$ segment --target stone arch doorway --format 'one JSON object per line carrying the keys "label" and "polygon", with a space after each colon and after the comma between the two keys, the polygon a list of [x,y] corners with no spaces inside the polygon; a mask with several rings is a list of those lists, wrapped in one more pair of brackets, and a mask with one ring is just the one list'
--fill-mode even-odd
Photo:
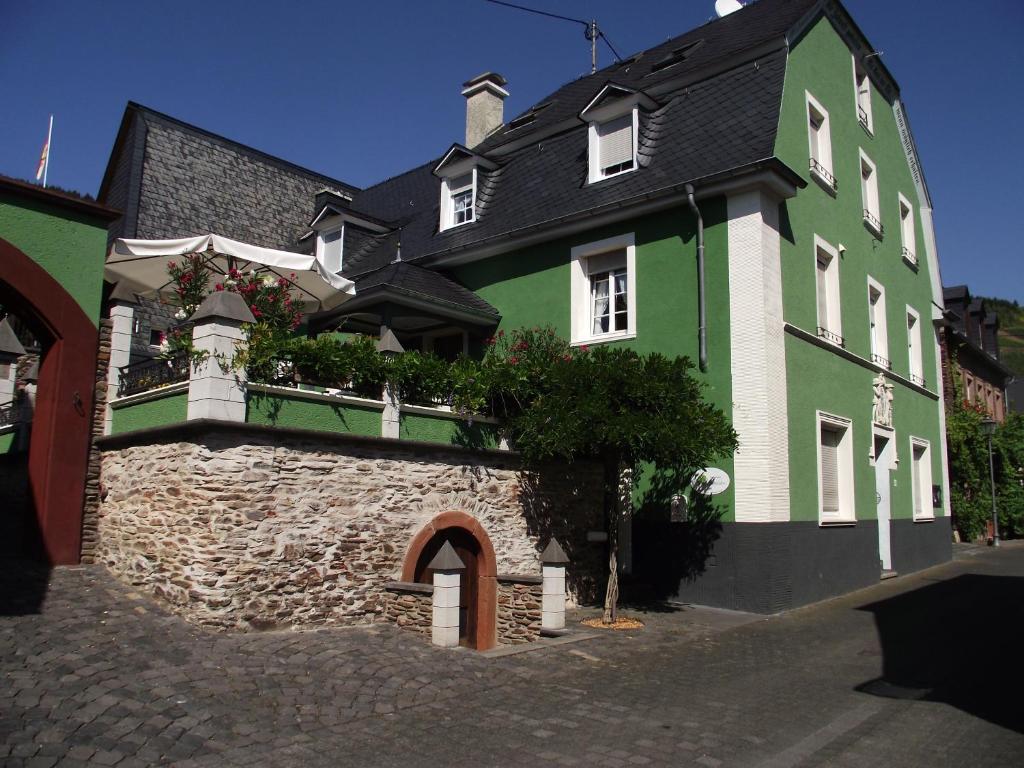
{"label": "stone arch doorway", "polygon": [[477,650],[486,650],[496,645],[497,597],[496,559],[489,537],[476,519],[463,512],[451,511],[437,516],[416,534],[410,546],[403,565],[402,580],[408,582],[432,583],[432,574],[427,566],[446,540],[450,542],[466,566],[462,576],[460,595],[460,641]]}
{"label": "stone arch doorway", "polygon": [[52,564],[73,564],[79,562],[81,551],[81,528],[96,371],[97,329],[79,305],[57,281],[31,258],[7,241],[0,237],[0,301],[30,327],[41,348],[36,397],[27,460],[29,506],[35,529],[38,551],[24,553],[39,555]]}

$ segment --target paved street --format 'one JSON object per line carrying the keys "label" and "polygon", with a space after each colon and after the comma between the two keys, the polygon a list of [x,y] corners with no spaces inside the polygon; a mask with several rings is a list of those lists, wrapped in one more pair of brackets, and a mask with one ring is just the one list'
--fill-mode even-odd
{"label": "paved street", "polygon": [[641,614],[647,628],[498,658],[432,648],[419,638],[388,627],[235,635],[212,634],[194,629],[96,568],[58,569],[49,575],[8,567],[0,582],[0,762],[7,766],[155,765],[448,766],[586,765],[605,766],[1011,766],[1024,764],[1024,709],[1021,705],[1021,627],[1024,623],[1024,547],[1009,545],[998,552],[961,547],[956,562],[925,573],[891,580],[852,596],[767,619],[690,608]]}

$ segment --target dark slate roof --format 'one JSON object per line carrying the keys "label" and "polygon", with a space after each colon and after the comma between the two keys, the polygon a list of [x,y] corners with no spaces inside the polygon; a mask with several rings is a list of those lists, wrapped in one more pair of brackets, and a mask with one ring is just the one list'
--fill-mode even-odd
{"label": "dark slate roof", "polygon": [[[493,171],[478,169],[477,214],[475,222],[438,232],[440,181],[432,173],[436,160],[355,194],[351,209],[393,222],[401,231],[402,259],[423,262],[430,257],[649,198],[681,189],[682,185],[760,163],[781,165],[773,157],[786,65],[785,33],[819,4],[814,0],[761,0],[743,10],[692,31],[595,74],[573,81],[541,101],[537,119],[526,127],[500,131],[473,151],[485,153],[520,137],[538,136],[520,148],[489,155],[499,166]],[[639,170],[589,185],[586,124],[575,118],[566,129],[549,136],[551,128],[575,117],[613,77],[616,83],[636,90],[660,86],[657,109],[641,113],[638,144]],[[398,239],[390,235],[345,256],[345,275],[355,277],[393,261]],[[699,41],[678,64],[652,72],[652,68],[669,53]],[[797,185],[803,183],[794,172],[783,168]],[[750,58],[751,49],[760,47],[756,61]]]}
{"label": "dark slate roof", "polygon": [[[498,311],[491,305],[471,291],[437,272],[404,262],[396,262],[367,273],[356,281],[356,296],[368,295],[375,289],[394,289],[402,293],[421,296],[436,302],[442,302],[480,314],[492,316],[496,322],[500,317]],[[341,308],[348,307],[348,303]]]}

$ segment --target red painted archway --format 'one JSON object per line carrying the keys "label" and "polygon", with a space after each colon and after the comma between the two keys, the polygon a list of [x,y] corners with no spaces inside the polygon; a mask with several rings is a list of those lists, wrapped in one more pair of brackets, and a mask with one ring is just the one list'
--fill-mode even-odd
{"label": "red painted archway", "polygon": [[447,511],[437,516],[415,535],[411,543],[403,564],[402,581],[415,582],[417,564],[424,549],[435,535],[447,529],[461,529],[470,535],[479,546],[479,555],[476,559],[477,591],[476,622],[473,646],[478,650],[485,650],[496,646],[497,582],[496,559],[493,547],[486,532],[477,520],[462,511]]}
{"label": "red painted archway", "polygon": [[89,445],[97,347],[97,329],[80,306],[50,274],[15,246],[0,237],[0,300],[32,329],[42,348],[37,385],[36,402],[28,456],[29,491],[46,559],[53,564],[75,564],[80,560],[82,517]]}

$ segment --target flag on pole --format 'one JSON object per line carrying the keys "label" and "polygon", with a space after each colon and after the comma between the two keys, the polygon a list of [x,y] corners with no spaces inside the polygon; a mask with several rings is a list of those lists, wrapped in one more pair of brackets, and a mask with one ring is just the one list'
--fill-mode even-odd
{"label": "flag on pole", "polygon": [[44,188],[46,185],[46,179],[47,175],[51,140],[52,136],[53,116],[51,115],[49,121],[48,135],[42,149],[36,174],[36,181],[42,180]]}

